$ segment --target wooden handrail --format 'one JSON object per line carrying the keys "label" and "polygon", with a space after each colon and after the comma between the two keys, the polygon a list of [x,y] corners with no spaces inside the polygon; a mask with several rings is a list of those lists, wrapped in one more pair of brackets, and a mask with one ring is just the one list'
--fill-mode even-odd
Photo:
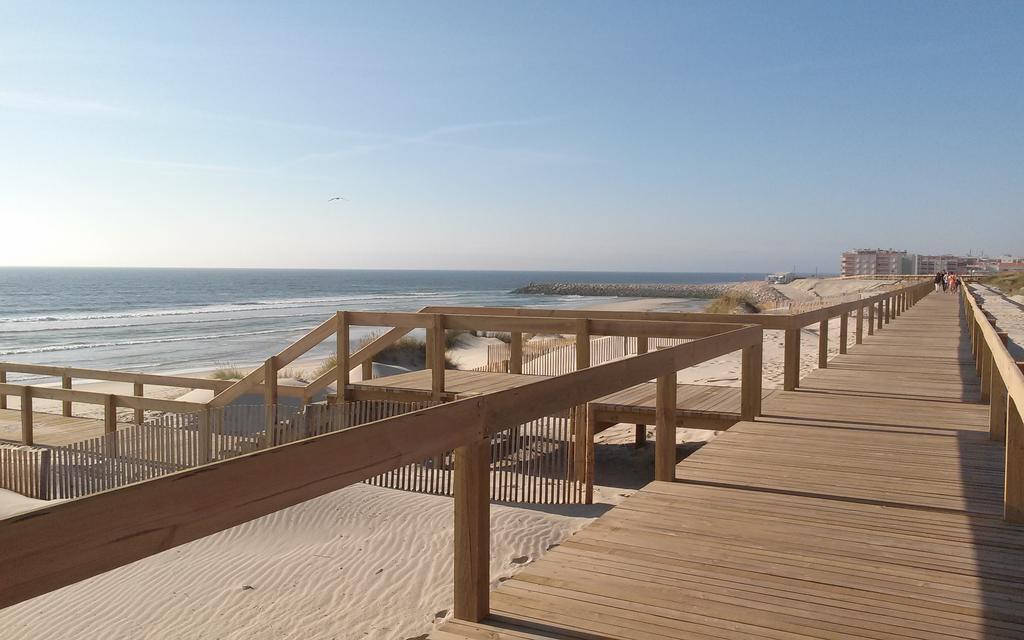
{"label": "wooden handrail", "polygon": [[234,382],[185,376],[141,373],[46,365],[29,364],[10,362],[0,362],[0,372],[9,373],[24,373],[63,378],[68,377],[104,381],[148,384],[148,385],[220,391],[231,386]]}
{"label": "wooden handrail", "polygon": [[[653,352],[551,378],[540,378],[523,386],[453,402],[236,457],[110,491],[0,519],[0,561],[5,577],[0,583],[0,607],[7,606],[403,466],[454,449],[459,450],[455,486],[464,488],[456,500],[457,539],[476,542],[455,548],[456,610],[461,617],[475,619],[487,613],[488,547],[488,475],[480,472],[480,451],[491,434],[586,402],[740,349],[759,347],[763,340],[761,327],[748,326]],[[663,438],[661,447],[675,446],[674,438]]]}
{"label": "wooden handrail", "polygon": [[1021,419],[1024,414],[1024,373],[1009,352],[1002,338],[990,319],[978,303],[969,284],[962,284],[961,297],[966,318],[970,325],[970,336],[982,379],[983,400],[987,399],[990,405],[990,439],[1005,443],[1004,500],[1004,519],[1009,522],[1024,523],[1024,424]]}

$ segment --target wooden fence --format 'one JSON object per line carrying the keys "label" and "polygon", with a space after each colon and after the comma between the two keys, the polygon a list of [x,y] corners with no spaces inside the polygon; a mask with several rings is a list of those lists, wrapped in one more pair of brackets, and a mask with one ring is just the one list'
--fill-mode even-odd
{"label": "wooden fence", "polygon": [[[566,339],[558,341],[548,341],[535,345],[525,341],[522,347],[522,374],[552,376],[565,374],[577,370],[577,346],[574,339]],[[639,339],[634,336],[604,336],[590,339],[589,353],[590,357],[590,366],[600,365],[625,356],[638,354]],[[487,364],[474,369],[480,371],[509,373],[512,349],[509,343],[488,345]],[[648,349],[660,349],[684,343],[690,340],[686,338],[648,338]]]}
{"label": "wooden fence", "polygon": [[973,353],[981,380],[981,399],[990,405],[990,439],[1005,444],[1004,489],[1004,519],[1009,522],[1024,523],[1024,420],[1024,362],[1015,362],[1006,347],[1008,336],[1006,332],[999,331],[996,319],[984,311],[967,283],[960,288],[963,314],[970,330]]}
{"label": "wooden fence", "polygon": [[77,498],[267,448],[399,415],[435,404],[431,402],[358,401],[339,405],[309,405],[303,408],[279,407],[276,426],[267,432],[264,406],[231,406],[216,411],[182,414],[165,414],[140,425],[131,426],[64,446],[43,447],[9,446],[0,447],[0,488],[9,489],[30,497],[47,500]]}
{"label": "wooden fence", "polygon": [[[210,412],[208,430],[203,425],[203,414],[166,414],[148,422],[64,446],[40,447],[9,445],[0,447],[0,487],[34,498],[46,500],[77,498],[260,450],[396,416],[438,404],[432,401],[408,402],[369,400],[335,405],[317,404],[300,409],[280,407],[277,425],[269,434],[264,424],[264,406],[233,406]],[[492,499],[512,502],[575,503],[584,502],[584,482],[575,475],[572,458],[575,428],[573,416],[550,416],[499,432],[492,439],[491,453]],[[367,482],[378,486],[441,495],[452,495],[453,450],[370,478]]]}
{"label": "wooden fence", "polygon": [[[585,481],[577,476],[573,463],[573,455],[575,424],[571,417],[548,416],[496,433],[490,439],[490,500],[504,502],[558,504],[581,503],[586,501]],[[450,496],[454,496],[454,449],[418,462],[412,463],[370,478],[367,482],[374,485],[416,492]]]}

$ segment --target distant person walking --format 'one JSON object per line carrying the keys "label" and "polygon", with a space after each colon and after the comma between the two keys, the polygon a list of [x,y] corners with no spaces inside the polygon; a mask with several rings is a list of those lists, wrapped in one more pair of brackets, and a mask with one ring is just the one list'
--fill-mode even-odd
{"label": "distant person walking", "polygon": [[940,271],[936,273],[934,280],[934,287],[936,293],[943,287],[944,277],[945,274]]}
{"label": "distant person walking", "polygon": [[948,291],[949,281],[949,276],[948,272],[943,274],[942,283],[942,288],[943,292],[947,292]]}
{"label": "distant person walking", "polygon": [[950,292],[952,294],[956,294],[960,285],[960,278],[955,274],[950,274],[950,280],[949,284]]}

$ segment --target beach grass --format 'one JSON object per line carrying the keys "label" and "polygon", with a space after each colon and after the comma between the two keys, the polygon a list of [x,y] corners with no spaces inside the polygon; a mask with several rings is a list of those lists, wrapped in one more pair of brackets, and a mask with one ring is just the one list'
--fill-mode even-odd
{"label": "beach grass", "polygon": [[982,279],[983,283],[997,288],[1005,294],[1010,295],[1024,294],[1024,273],[1006,273],[1001,275],[992,276]]}
{"label": "beach grass", "polygon": [[758,313],[760,309],[755,299],[751,296],[745,293],[739,292],[730,292],[716,298],[709,304],[705,310],[706,313],[730,314],[739,313]]}
{"label": "beach grass", "polygon": [[228,365],[216,369],[211,375],[212,379],[223,380],[239,380],[245,376],[245,372],[234,366]]}
{"label": "beach grass", "polygon": [[[421,369],[426,367],[426,341],[422,338],[411,336],[405,336],[385,348],[373,357],[373,361],[383,364],[387,364],[404,367],[411,369]],[[321,362],[320,366],[313,373],[314,379],[337,367],[337,354],[332,354]],[[465,331],[449,331],[445,337],[446,351],[453,349],[458,345],[458,337]],[[382,336],[382,332],[375,332],[366,336],[355,345],[354,352]],[[445,366],[449,369],[456,368],[454,363],[445,355]]]}

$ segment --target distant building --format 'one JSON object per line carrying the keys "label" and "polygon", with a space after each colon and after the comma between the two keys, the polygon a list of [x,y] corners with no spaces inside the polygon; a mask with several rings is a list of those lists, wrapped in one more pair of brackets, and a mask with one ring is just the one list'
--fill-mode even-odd
{"label": "distant building", "polygon": [[920,255],[916,256],[916,265],[913,273],[920,274],[932,274],[940,272],[959,273],[965,273],[972,271],[979,270],[977,258],[951,255]]}
{"label": "distant building", "polygon": [[871,275],[930,275],[940,272],[967,274],[982,274],[1003,271],[1024,272],[1024,258],[1005,255],[999,258],[993,258],[981,256],[961,256],[949,254],[935,255],[910,254],[905,251],[874,249],[856,249],[842,253],[841,272],[842,276]]}
{"label": "distant building", "polygon": [[841,276],[876,275],[886,276],[906,273],[905,269],[909,266],[907,262],[907,252],[903,251],[876,249],[857,249],[843,252],[841,262]]}

